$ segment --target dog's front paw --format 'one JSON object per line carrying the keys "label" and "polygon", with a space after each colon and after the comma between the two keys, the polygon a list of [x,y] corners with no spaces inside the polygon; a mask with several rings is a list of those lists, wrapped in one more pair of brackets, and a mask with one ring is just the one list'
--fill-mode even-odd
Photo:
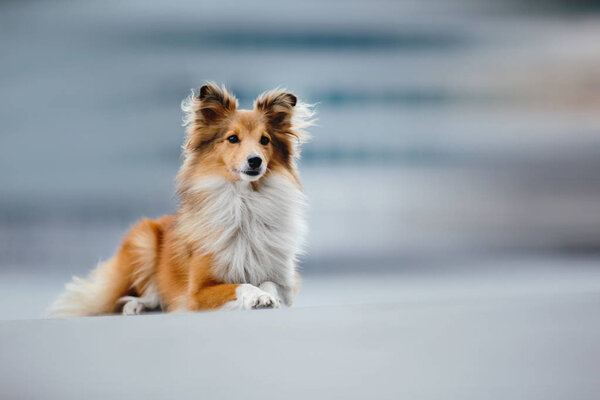
{"label": "dog's front paw", "polygon": [[250,284],[242,284],[237,287],[236,292],[237,300],[228,303],[224,308],[231,309],[243,309],[241,310],[259,309],[278,308],[280,307],[280,303],[278,299],[270,294]]}

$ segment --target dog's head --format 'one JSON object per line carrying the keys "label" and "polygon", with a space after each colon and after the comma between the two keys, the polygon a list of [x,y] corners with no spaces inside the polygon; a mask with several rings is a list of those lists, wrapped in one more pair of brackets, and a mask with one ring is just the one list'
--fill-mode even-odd
{"label": "dog's head", "polygon": [[202,86],[197,94],[194,93],[181,104],[186,114],[187,138],[184,147],[185,162],[179,178],[185,180],[195,176],[216,175],[234,181],[240,180],[253,182],[259,180],[270,172],[279,169],[293,170],[299,147],[306,137],[304,128],[310,125],[312,113],[306,105],[299,103],[296,96],[286,91],[276,90],[264,93],[257,98],[252,110],[238,110],[238,100],[223,87],[219,87],[212,83]]}

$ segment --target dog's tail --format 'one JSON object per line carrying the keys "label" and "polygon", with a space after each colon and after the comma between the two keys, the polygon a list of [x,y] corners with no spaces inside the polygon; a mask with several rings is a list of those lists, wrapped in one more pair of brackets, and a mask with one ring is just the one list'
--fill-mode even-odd
{"label": "dog's tail", "polygon": [[130,230],[122,244],[117,254],[109,260],[100,264],[85,278],[74,277],[72,281],[66,285],[66,291],[60,295],[47,311],[47,317],[67,317],[100,315],[114,313],[123,304],[118,300],[127,295],[143,296],[147,288],[151,286],[156,269],[159,244],[162,234],[161,224],[146,218]]}
{"label": "dog's tail", "polygon": [[95,315],[107,314],[115,311],[117,300],[128,293],[129,287],[129,280],[120,274],[117,259],[117,255],[111,259],[98,265],[86,278],[73,277],[72,281],[66,284],[66,291],[60,295],[52,305],[47,312],[47,316],[52,317],[69,317]]}

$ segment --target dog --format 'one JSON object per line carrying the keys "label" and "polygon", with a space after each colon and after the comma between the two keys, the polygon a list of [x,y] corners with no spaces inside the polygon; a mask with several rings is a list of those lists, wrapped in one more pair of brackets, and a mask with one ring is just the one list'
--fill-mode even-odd
{"label": "dog", "polygon": [[75,277],[49,309],[48,315],[55,317],[86,316],[119,313],[129,315],[157,309],[168,312],[228,309],[255,309],[291,306],[298,288],[297,258],[301,252],[306,229],[304,215],[306,200],[302,190],[297,168],[300,146],[308,137],[306,130],[313,122],[313,106],[299,102],[294,94],[278,89],[263,93],[256,99],[252,110],[238,110],[238,100],[224,87],[208,82],[182,102],[186,138],[183,148],[183,162],[176,178],[179,205],[176,214],[154,219],[143,219],[128,232],[115,255],[92,271],[86,279]]}

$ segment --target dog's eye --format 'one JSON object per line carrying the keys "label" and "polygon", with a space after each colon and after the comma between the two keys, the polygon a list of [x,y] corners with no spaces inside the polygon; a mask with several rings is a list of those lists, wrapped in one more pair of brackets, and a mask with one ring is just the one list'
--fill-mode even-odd
{"label": "dog's eye", "polygon": [[238,143],[240,141],[238,136],[236,135],[232,135],[227,138],[227,140],[231,143]]}
{"label": "dog's eye", "polygon": [[262,136],[260,140],[260,144],[263,145],[267,145],[270,141],[268,137],[264,136]]}

